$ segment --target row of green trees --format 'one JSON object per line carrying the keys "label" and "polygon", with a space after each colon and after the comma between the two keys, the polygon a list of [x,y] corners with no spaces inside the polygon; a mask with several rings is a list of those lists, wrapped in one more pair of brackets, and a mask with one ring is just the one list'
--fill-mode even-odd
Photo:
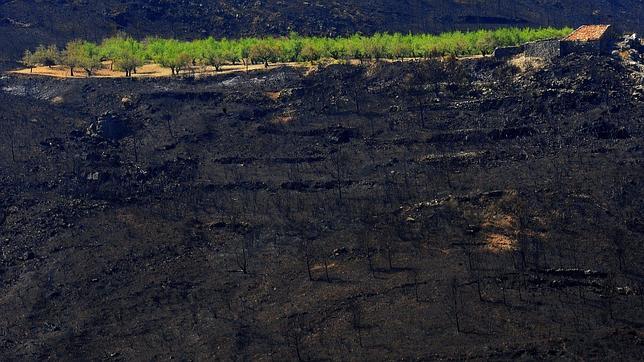
{"label": "row of green trees", "polygon": [[55,45],[47,46],[40,46],[33,52],[26,50],[22,59],[22,63],[33,70],[33,67],[40,65],[45,66],[64,65],[69,67],[71,76],[74,76],[74,70],[80,68],[84,69],[89,77],[95,70],[103,67],[103,49],[94,43],[77,40],[68,43],[64,51],[60,51]]}
{"label": "row of green trees", "polygon": [[85,70],[89,76],[105,62],[110,60],[110,67],[123,71],[129,77],[139,67],[147,62],[153,62],[170,69],[174,75],[193,66],[212,66],[218,72],[224,64],[268,64],[274,62],[309,62],[327,58],[338,60],[356,59],[361,61],[387,59],[424,58],[443,56],[489,55],[497,46],[508,46],[536,40],[561,37],[571,32],[569,28],[505,28],[494,30],[483,30],[468,32],[451,32],[438,35],[420,34],[416,35],[390,34],[377,34],[370,36],[356,35],[338,38],[316,37],[302,37],[295,33],[282,37],[230,39],[218,39],[210,38],[191,41],[180,41],[172,39],[150,38],[139,41],[123,34],[103,40],[100,44],[77,40],[68,43],[64,50],[59,50],[54,46],[40,46],[34,52],[26,51],[22,61],[27,67],[62,65],[68,66],[72,76],[77,68]]}

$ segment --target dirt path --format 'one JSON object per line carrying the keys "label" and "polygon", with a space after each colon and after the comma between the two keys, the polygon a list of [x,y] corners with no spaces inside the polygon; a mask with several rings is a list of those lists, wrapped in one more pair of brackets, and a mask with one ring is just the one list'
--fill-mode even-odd
{"label": "dirt path", "polygon": [[[311,69],[315,67],[315,63],[305,62],[282,62],[270,64],[268,68],[261,64],[251,65],[247,67],[242,64],[222,66],[219,71],[215,71],[214,67],[207,67],[195,66],[181,72],[180,75],[207,76],[239,72],[272,69],[285,66],[294,67],[307,68]],[[52,67],[42,66],[31,69],[27,68],[11,71],[7,73],[14,74],[45,76],[59,78],[87,78],[86,72],[79,68],[74,70],[74,76],[70,76],[70,71],[68,67],[58,65]],[[157,64],[149,63],[138,68],[136,74],[131,75],[134,78],[145,78],[168,77],[172,76],[170,69],[162,67]],[[94,72],[91,77],[96,78],[125,78],[125,73],[122,71],[110,70],[110,62],[104,62],[104,67]],[[484,57],[479,55],[458,58],[458,60],[478,59]],[[349,64],[360,65],[360,60],[350,60]],[[410,58],[403,61],[415,61],[420,60],[419,58]],[[397,62],[400,60],[391,60],[387,59],[380,61],[387,62]]]}
{"label": "dirt path", "polygon": [[[216,72],[213,67],[191,67],[190,69],[182,71],[180,75],[185,75],[206,76],[231,73],[238,72],[271,69],[284,66],[297,67],[311,67],[310,63],[301,63],[293,62],[291,63],[273,63],[267,68],[262,64],[246,66],[242,65],[228,65],[222,66],[220,70]],[[64,66],[56,66],[50,67],[42,66],[31,69],[27,68],[7,72],[12,74],[16,74],[46,76],[58,78],[87,78],[87,73],[83,70],[79,68],[74,70],[74,77],[71,76],[69,68]],[[172,76],[170,69],[162,67],[157,64],[145,64],[137,69],[137,73],[132,75],[133,78],[144,78],[167,77]],[[92,75],[93,78],[125,78],[125,73],[121,71],[110,70],[108,61],[104,68],[96,71]]]}

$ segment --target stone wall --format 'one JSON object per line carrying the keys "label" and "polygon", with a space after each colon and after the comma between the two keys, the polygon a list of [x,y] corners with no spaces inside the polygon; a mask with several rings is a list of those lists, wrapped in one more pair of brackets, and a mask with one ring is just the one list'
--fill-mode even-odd
{"label": "stone wall", "polygon": [[519,45],[521,46],[500,47],[495,49],[493,56],[498,59],[502,59],[509,58],[522,53],[524,52],[524,48],[523,45]]}
{"label": "stone wall", "polygon": [[553,59],[559,57],[561,54],[561,40],[548,40],[532,42],[524,44],[525,55],[529,57],[537,57],[547,59]]}
{"label": "stone wall", "polygon": [[602,46],[600,41],[584,41],[586,42],[578,41],[561,41],[561,51],[562,55],[565,55],[573,53],[598,54],[602,53]]}

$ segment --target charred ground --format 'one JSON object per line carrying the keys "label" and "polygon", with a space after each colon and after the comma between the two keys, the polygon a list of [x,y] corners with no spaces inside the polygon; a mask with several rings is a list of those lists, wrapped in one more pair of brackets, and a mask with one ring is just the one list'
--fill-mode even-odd
{"label": "charred ground", "polygon": [[568,56],[542,68],[522,70],[494,60],[381,64],[368,67],[334,65],[311,72],[290,68],[201,79],[87,79],[61,80],[11,76],[0,79],[0,109],[3,137],[0,150],[0,355],[5,359],[207,359],[305,359],[560,359],[595,358],[636,359],[644,353],[643,324],[642,120],[644,116],[641,79],[615,59],[595,56]]}

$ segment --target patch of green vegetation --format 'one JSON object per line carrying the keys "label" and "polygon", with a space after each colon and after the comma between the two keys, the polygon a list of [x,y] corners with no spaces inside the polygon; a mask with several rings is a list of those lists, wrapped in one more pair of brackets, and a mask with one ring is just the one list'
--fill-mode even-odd
{"label": "patch of green vegetation", "polygon": [[302,37],[295,33],[282,37],[246,38],[233,40],[209,38],[191,41],[179,41],[174,39],[148,38],[140,41],[124,35],[120,35],[106,39],[100,44],[77,40],[69,43],[64,51],[58,51],[55,46],[46,47],[41,46],[34,52],[26,51],[22,63],[31,68],[36,65],[50,65],[61,64],[70,67],[72,75],[74,67],[84,68],[89,76],[99,65],[96,60],[111,61],[111,67],[124,71],[128,77],[140,66],[146,62],[153,62],[172,70],[174,75],[192,66],[212,66],[218,72],[224,64],[263,64],[267,66],[275,62],[309,62],[324,59],[347,60],[356,59],[363,62],[368,60],[468,56],[490,54],[496,47],[516,45],[531,41],[562,37],[572,32],[571,28],[504,28],[495,30],[483,30],[468,32],[451,32],[438,35],[420,34],[377,34],[370,36],[356,35],[338,38],[316,37]]}

